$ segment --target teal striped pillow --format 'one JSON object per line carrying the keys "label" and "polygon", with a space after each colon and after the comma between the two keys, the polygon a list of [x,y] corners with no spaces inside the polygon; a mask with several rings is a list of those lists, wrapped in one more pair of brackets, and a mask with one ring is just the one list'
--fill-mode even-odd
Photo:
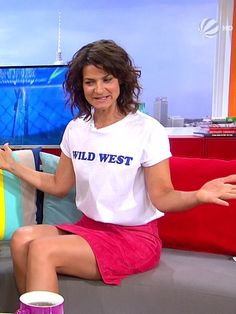
{"label": "teal striped pillow", "polygon": [[[63,198],[59,198],[44,192],[43,209],[43,223],[46,224],[52,224],[52,225],[64,223],[73,223],[77,221],[81,218],[82,214],[77,208],[75,202],[75,198],[76,192],[74,186],[69,193]],[[50,153],[40,152],[40,156],[42,167],[42,171],[49,173],[55,173],[59,161],[59,157]]]}
{"label": "teal striped pillow", "polygon": [[[25,225],[36,224],[36,213],[37,209],[36,204],[36,189],[22,180],[21,180],[9,172],[4,170],[0,170],[0,240],[9,240],[16,229],[20,227]],[[34,155],[32,150],[18,150],[13,152],[13,155],[16,160],[24,165],[33,169],[36,169],[35,160]]]}

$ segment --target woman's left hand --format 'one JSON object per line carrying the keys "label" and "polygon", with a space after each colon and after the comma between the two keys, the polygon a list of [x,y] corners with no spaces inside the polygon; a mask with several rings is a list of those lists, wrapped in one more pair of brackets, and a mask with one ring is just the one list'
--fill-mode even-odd
{"label": "woman's left hand", "polygon": [[228,200],[236,199],[236,174],[234,175],[230,175],[226,177],[219,178],[209,181],[206,183],[197,191],[196,196],[200,203],[212,203],[225,206],[229,206]]}

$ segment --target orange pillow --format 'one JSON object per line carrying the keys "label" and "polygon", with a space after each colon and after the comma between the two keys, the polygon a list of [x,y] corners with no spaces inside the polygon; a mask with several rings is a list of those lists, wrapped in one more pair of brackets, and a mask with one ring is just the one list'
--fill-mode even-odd
{"label": "orange pillow", "polygon": [[[232,255],[236,255],[236,201],[232,200],[229,207],[210,204],[201,205],[186,211],[171,213],[167,213],[158,220],[159,233],[163,243],[163,247],[173,248],[187,250],[208,252]],[[171,175],[173,184],[176,189],[189,191],[198,189],[206,182],[215,178],[225,176],[236,173],[236,160],[227,161],[216,159],[190,158],[184,157],[170,157],[170,165]]]}

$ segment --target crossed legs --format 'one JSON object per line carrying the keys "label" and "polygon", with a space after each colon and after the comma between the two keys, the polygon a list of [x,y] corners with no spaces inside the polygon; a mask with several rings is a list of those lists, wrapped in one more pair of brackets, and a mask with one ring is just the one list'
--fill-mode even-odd
{"label": "crossed legs", "polygon": [[98,280],[101,278],[93,252],[86,240],[79,236],[66,233],[58,229],[54,226],[48,225],[36,225],[19,228],[14,234],[11,241],[11,252],[16,283],[20,294],[27,291],[40,290],[46,290],[54,292],[59,292],[57,273],[80,277],[85,279]]}

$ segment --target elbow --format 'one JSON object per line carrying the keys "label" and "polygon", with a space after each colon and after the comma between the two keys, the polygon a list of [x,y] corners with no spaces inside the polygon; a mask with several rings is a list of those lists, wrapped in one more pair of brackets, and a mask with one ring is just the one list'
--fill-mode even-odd
{"label": "elbow", "polygon": [[58,198],[62,199],[63,198],[69,193],[74,186],[74,182],[64,182],[58,181],[54,183],[52,194]]}
{"label": "elbow", "polygon": [[65,197],[67,194],[68,193],[66,193],[62,191],[63,192],[58,192],[53,196],[57,196],[56,197],[61,199]]}
{"label": "elbow", "polygon": [[151,204],[159,211],[164,213],[166,212],[165,208],[162,207],[164,206],[162,206],[160,201],[156,200],[157,199],[150,198]]}
{"label": "elbow", "polygon": [[152,202],[152,205],[159,211],[163,213],[165,213],[169,211],[168,209],[163,206],[158,202]]}
{"label": "elbow", "polygon": [[65,197],[69,192],[69,190],[61,189],[60,190],[54,191],[53,195],[56,197],[61,199]]}
{"label": "elbow", "polygon": [[166,212],[172,211],[172,203],[171,201],[173,189],[171,188],[172,189],[167,189],[162,193],[154,193],[151,195],[150,196],[150,200],[153,206],[161,212],[164,213],[168,213]]}

